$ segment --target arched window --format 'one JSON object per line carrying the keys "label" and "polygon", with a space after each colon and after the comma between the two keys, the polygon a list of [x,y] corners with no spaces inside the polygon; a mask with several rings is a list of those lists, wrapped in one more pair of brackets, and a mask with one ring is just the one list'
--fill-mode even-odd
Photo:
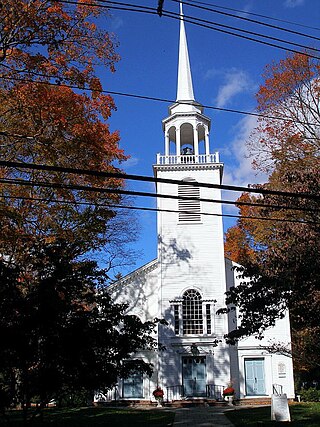
{"label": "arched window", "polygon": [[183,296],[182,308],[183,314],[183,334],[203,334],[203,326],[202,303],[202,299],[200,293],[194,289],[190,289],[185,292]]}
{"label": "arched window", "polygon": [[178,185],[178,197],[185,197],[192,198],[192,200],[187,200],[179,199],[178,202],[179,218],[179,222],[198,222],[201,220],[200,207],[200,200],[198,200],[200,197],[200,190],[198,186],[192,185],[188,185],[188,182],[192,182],[197,183],[194,179],[190,178],[186,178],[182,180],[187,184]]}

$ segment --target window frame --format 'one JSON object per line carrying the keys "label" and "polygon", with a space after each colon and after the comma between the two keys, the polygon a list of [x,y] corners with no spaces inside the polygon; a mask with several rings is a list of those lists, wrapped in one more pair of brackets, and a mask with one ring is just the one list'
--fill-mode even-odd
{"label": "window frame", "polygon": [[200,187],[196,185],[188,185],[188,183],[198,184],[194,178],[188,177],[181,180],[186,183],[184,184],[178,185],[178,197],[191,197],[195,200],[188,200],[178,199],[178,224],[197,223],[201,223],[201,216]]}
{"label": "window frame", "polygon": [[182,301],[182,331],[183,335],[204,335],[204,326],[203,303],[201,293],[195,289],[191,288],[183,292]]}

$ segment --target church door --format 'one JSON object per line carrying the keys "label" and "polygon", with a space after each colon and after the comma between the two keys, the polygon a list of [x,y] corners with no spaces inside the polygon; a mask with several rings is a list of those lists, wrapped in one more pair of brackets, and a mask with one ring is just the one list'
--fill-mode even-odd
{"label": "church door", "polygon": [[123,397],[126,398],[139,398],[143,397],[143,377],[141,373],[133,373],[132,375],[127,378],[123,380]]}
{"label": "church door", "polygon": [[184,392],[185,396],[191,396],[195,397],[200,396],[206,396],[206,358],[199,356],[193,357],[183,357],[182,360],[183,370],[182,368],[183,380]]}
{"label": "church door", "polygon": [[256,359],[245,359],[245,368],[246,390],[246,395],[250,396],[255,395],[265,395],[265,387],[264,364],[264,358],[258,358]]}

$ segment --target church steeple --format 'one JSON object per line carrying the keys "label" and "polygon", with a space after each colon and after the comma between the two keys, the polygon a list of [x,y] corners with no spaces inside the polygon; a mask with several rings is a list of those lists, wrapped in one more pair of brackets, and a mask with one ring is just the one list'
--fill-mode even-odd
{"label": "church steeple", "polygon": [[[199,165],[219,164],[219,158],[218,153],[211,153],[209,143],[210,119],[203,114],[203,106],[195,100],[192,79],[183,11],[181,1],[180,3],[180,33],[179,42],[178,65],[177,93],[176,102],[169,106],[169,116],[163,120],[163,128],[165,135],[165,144],[164,155],[158,155],[157,160],[157,165],[174,165],[179,168],[182,169],[188,166],[196,169]],[[157,167],[155,166],[155,174]]]}
{"label": "church steeple", "polygon": [[184,23],[182,5],[180,2],[180,30],[179,51],[178,74],[177,96],[176,98],[177,102],[182,101],[195,101],[194,97],[192,79],[189,57],[188,50],[187,41]]}

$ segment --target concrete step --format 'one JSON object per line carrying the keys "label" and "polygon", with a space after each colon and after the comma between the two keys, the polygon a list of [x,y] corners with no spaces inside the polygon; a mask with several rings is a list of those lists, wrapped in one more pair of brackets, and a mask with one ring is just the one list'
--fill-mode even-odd
{"label": "concrete step", "polygon": [[253,398],[239,399],[236,404],[240,406],[245,405],[245,406],[263,405],[271,405],[271,398],[269,397],[256,397],[258,398]]}

